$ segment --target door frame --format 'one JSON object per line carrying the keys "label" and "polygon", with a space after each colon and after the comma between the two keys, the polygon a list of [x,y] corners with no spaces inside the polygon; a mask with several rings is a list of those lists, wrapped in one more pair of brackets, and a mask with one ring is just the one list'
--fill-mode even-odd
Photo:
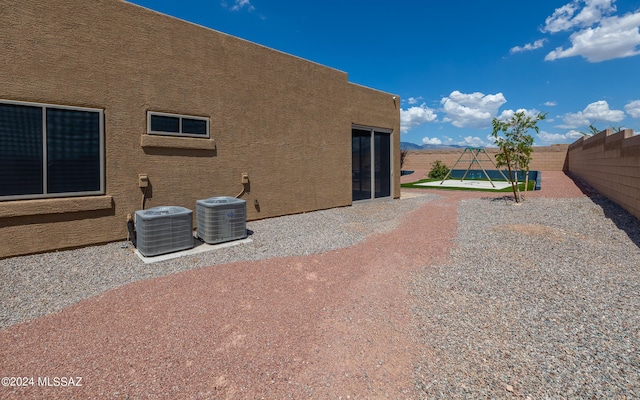
{"label": "door frame", "polygon": [[[370,135],[370,151],[369,158],[371,162],[371,173],[370,182],[371,194],[370,198],[354,200],[352,194],[352,202],[358,202],[375,201],[393,199],[394,193],[394,162],[393,129],[375,127],[362,125],[352,124],[352,131],[351,135],[353,141],[353,130],[369,131]],[[375,156],[375,133],[389,135],[390,144],[389,149],[389,196],[375,197],[376,193],[375,186],[376,173]],[[353,158],[352,160],[352,175],[353,173]],[[353,146],[352,148],[352,155],[353,153]]]}

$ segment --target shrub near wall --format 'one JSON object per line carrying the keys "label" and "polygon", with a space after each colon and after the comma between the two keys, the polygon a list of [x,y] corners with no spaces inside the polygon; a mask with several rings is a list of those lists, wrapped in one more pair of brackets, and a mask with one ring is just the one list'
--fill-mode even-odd
{"label": "shrub near wall", "polygon": [[640,135],[634,136],[633,130],[627,129],[614,134],[611,128],[591,137],[581,138],[569,146],[568,153],[568,170],[585,181],[601,194],[620,205],[640,220]]}

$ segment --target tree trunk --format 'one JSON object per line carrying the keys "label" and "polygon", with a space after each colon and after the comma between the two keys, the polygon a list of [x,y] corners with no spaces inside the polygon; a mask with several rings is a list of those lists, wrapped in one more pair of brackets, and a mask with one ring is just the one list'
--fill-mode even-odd
{"label": "tree trunk", "polygon": [[516,168],[515,171],[515,187],[518,195],[518,199],[521,201],[522,201],[522,197],[519,186],[519,174],[520,170]]}
{"label": "tree trunk", "polygon": [[529,176],[529,170],[526,171],[525,183],[524,194],[523,201],[527,200],[526,199],[526,196],[528,188]]}
{"label": "tree trunk", "polygon": [[514,196],[516,203],[519,203],[518,195],[517,194],[515,184],[514,186],[513,176],[509,159],[508,152],[506,148],[507,147],[503,147],[503,151],[505,155],[505,158],[508,169],[509,174],[509,178],[511,182],[511,185],[513,190]]}

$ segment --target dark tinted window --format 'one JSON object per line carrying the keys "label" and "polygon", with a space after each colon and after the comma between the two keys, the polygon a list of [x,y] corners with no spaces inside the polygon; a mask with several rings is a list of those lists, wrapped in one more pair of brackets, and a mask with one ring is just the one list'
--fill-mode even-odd
{"label": "dark tinted window", "polygon": [[100,190],[100,128],[99,113],[64,109],[47,108],[47,157],[48,193],[59,193],[93,191]]}
{"label": "dark tinted window", "polygon": [[60,107],[47,105],[0,102],[0,197],[23,198],[46,197],[50,194],[54,195],[79,193],[86,194],[100,193],[103,189],[103,183],[102,112],[95,110]]}
{"label": "dark tinted window", "polygon": [[207,122],[204,120],[186,118],[182,118],[182,133],[189,134],[194,134],[206,136],[207,134]]}
{"label": "dark tinted window", "polygon": [[159,132],[180,133],[180,121],[178,117],[165,116],[157,115],[151,115],[151,131],[155,132]]}
{"label": "dark tinted window", "polygon": [[42,108],[29,106],[8,104],[0,104],[0,196],[38,194],[43,193],[43,143]]}
{"label": "dark tinted window", "polygon": [[181,115],[177,114],[167,114],[149,111],[148,114],[149,122],[148,133],[151,134],[177,136],[200,137],[209,138],[209,127],[208,118]]}

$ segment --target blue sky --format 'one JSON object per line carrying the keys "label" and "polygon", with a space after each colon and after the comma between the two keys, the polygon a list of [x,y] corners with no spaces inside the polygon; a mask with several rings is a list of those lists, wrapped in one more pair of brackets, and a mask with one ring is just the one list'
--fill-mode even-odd
{"label": "blue sky", "polygon": [[401,99],[402,142],[490,146],[491,120],[495,117],[504,119],[520,109],[532,114],[547,113],[547,119],[539,123],[540,133],[535,136],[535,145],[573,142],[592,124],[600,129],[625,127],[640,131],[640,0],[541,0],[537,1],[505,0],[478,1],[474,0],[333,0],[311,1],[271,0],[134,0],[133,3],[346,72],[351,82],[399,95]]}

